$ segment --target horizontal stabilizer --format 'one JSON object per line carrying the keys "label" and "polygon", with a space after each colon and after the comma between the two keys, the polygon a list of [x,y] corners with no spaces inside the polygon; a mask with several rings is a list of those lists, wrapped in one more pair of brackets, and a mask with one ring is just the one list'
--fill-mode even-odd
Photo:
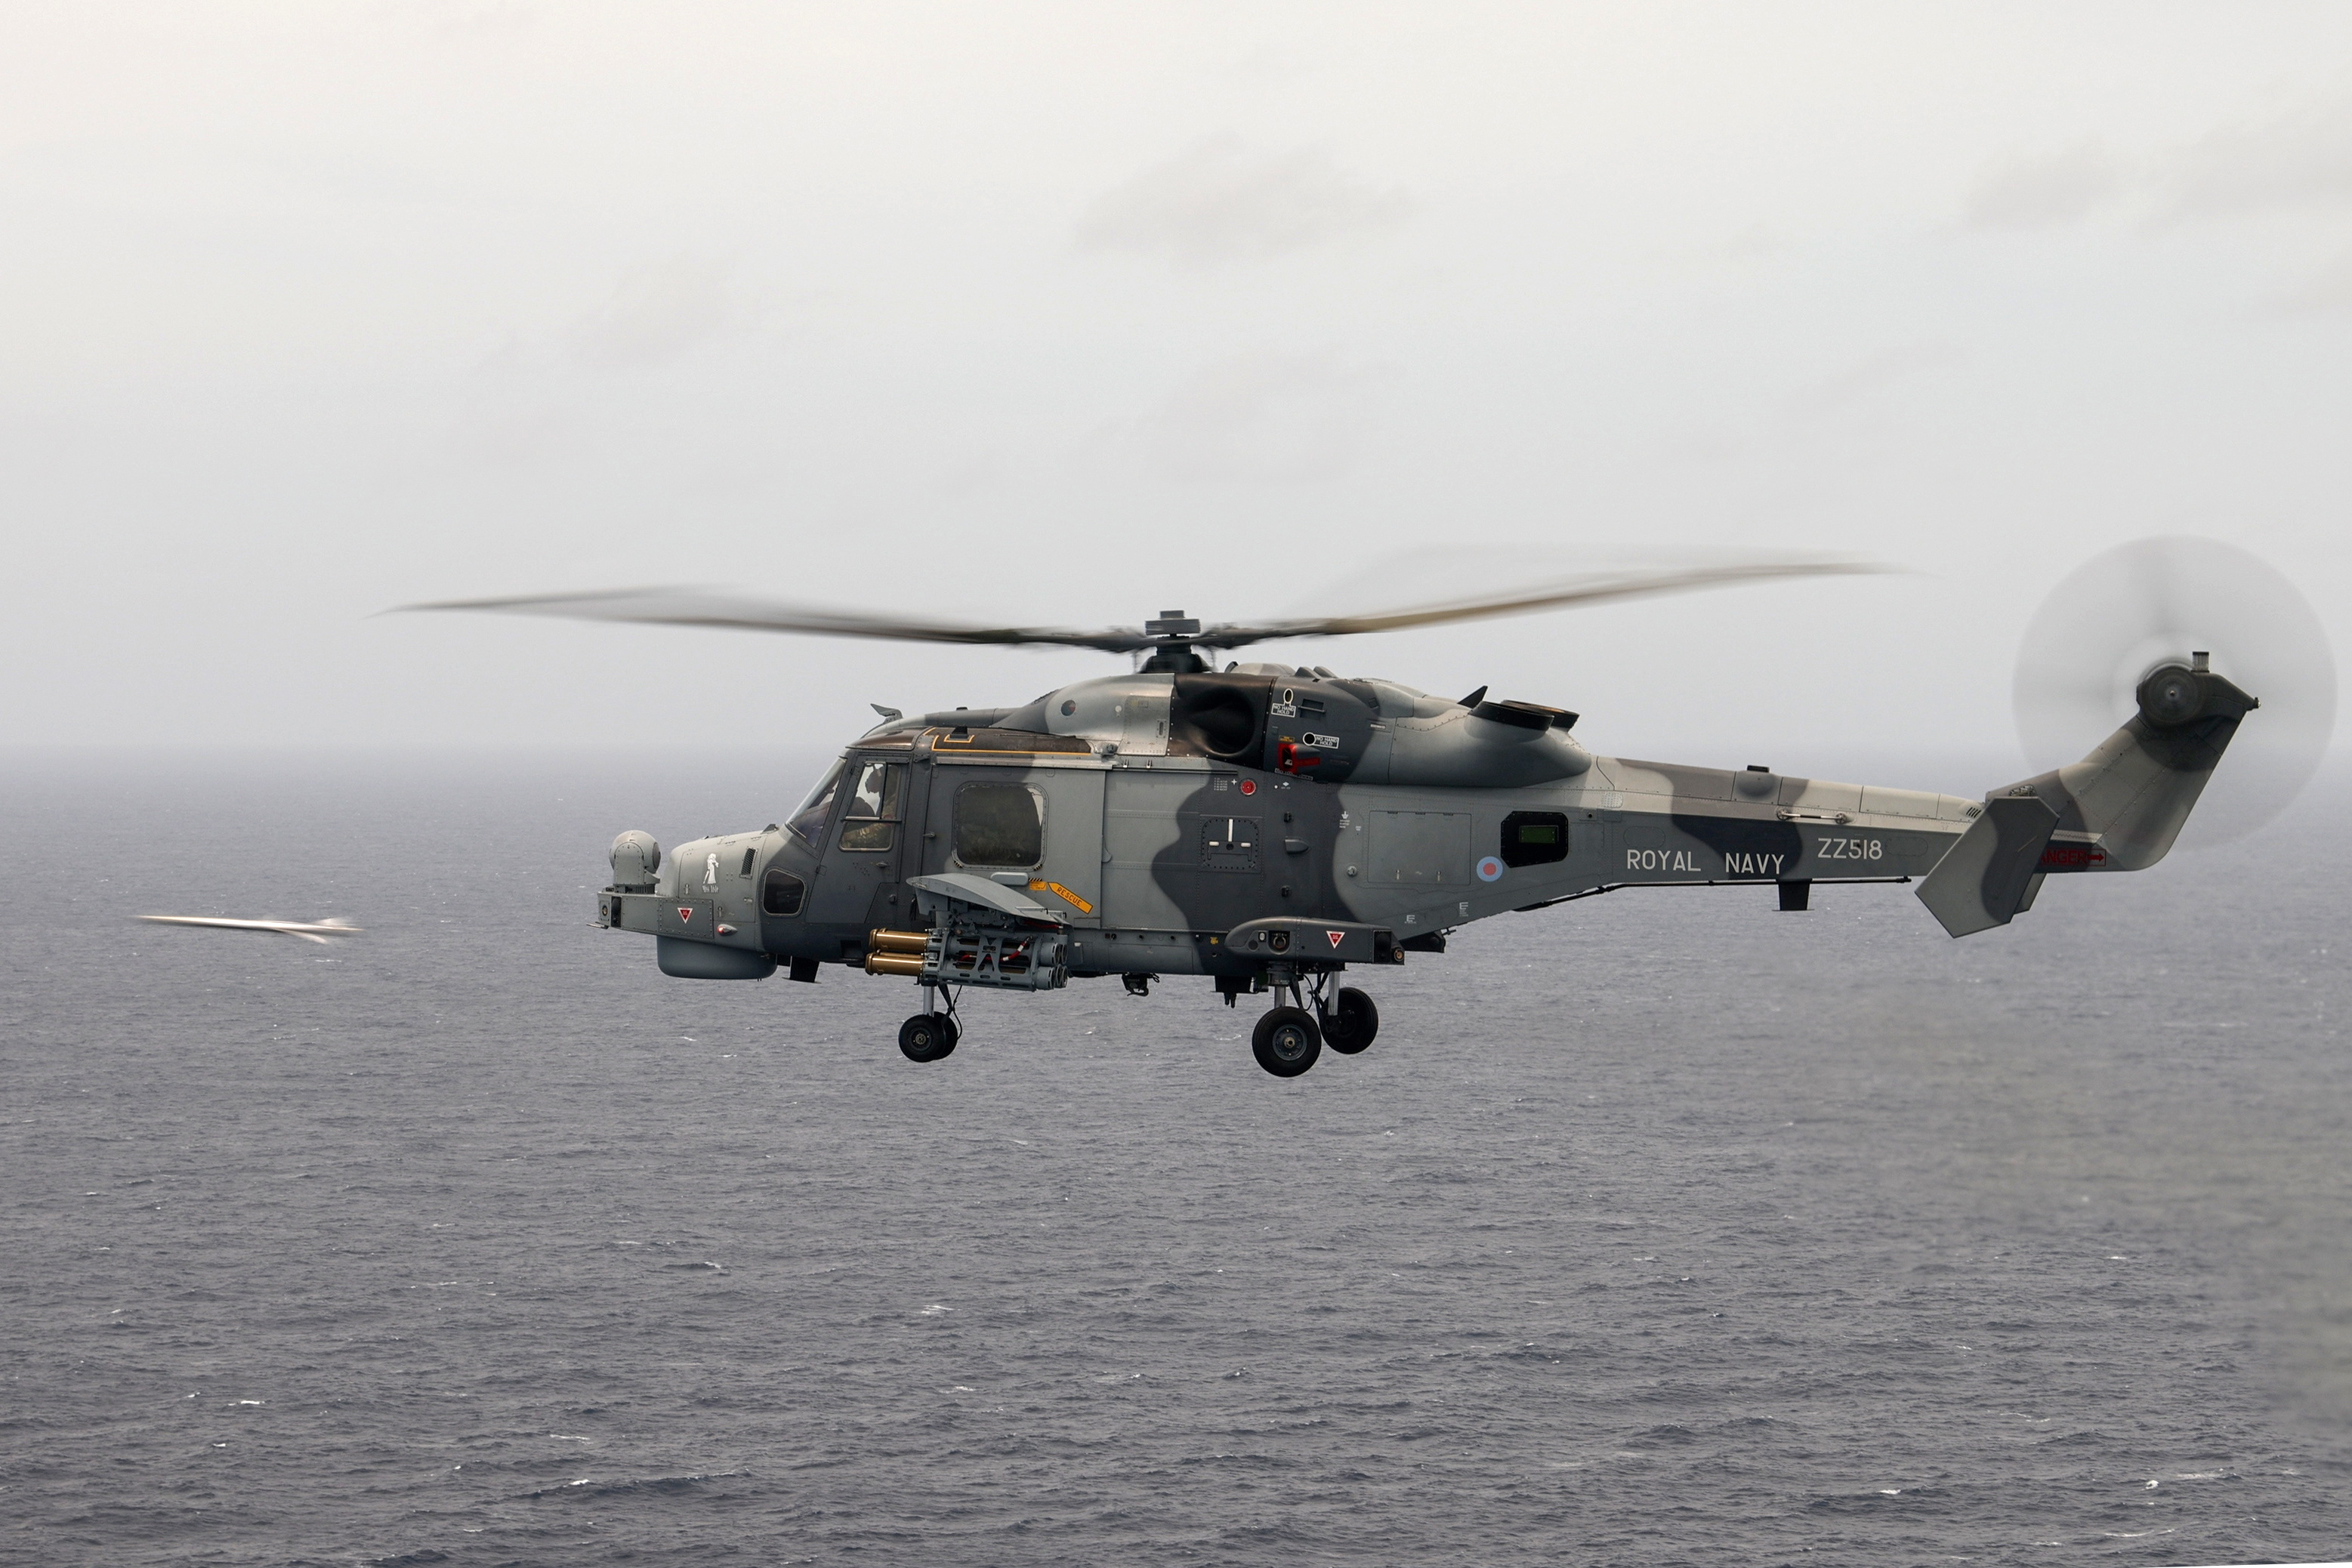
{"label": "horizontal stabilizer", "polygon": [[1954,938],[2008,923],[2027,902],[2045,848],[2061,822],[2057,811],[2031,794],[1995,797],[1917,888],[1917,896]]}

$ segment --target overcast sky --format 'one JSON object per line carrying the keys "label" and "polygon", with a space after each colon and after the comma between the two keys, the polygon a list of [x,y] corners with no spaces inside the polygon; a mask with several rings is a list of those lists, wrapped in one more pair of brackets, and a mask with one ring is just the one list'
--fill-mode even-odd
{"label": "overcast sky", "polygon": [[[1599,750],[1802,773],[1858,743],[1925,754],[2014,746],[2007,698],[2016,641],[2047,586],[2096,551],[2143,533],[2194,531],[2242,542],[2300,583],[2340,648],[2352,639],[2352,7],[2338,5],[0,5],[0,490],[8,742],[708,746],[832,742],[871,721],[865,706],[997,705],[1124,664],[1095,655],[899,648],[778,637],[372,613],[421,598],[675,582],[992,621],[1129,625],[1164,607],[1223,618],[1349,607],[1601,557],[1759,547],[1862,553],[1916,571],[1297,647],[1294,656],[1450,692],[1473,687],[1580,710]],[[1393,552],[1414,552],[1385,592],[1363,574]]]}

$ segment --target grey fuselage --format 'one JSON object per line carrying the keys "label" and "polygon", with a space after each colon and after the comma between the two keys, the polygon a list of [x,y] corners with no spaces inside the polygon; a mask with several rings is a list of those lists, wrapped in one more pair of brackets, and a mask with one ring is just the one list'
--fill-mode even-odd
{"label": "grey fuselage", "polygon": [[[1451,701],[1391,683],[1256,664],[1195,675],[1142,673],[1079,682],[1016,710],[963,710],[888,721],[856,742],[792,823],[681,845],[654,882],[614,888],[655,897],[606,901],[606,923],[661,934],[667,972],[713,978],[756,977],[782,962],[864,963],[875,932],[922,927],[911,879],[965,871],[1015,888],[1051,912],[1065,934],[1067,974],[1252,974],[1265,961],[1229,951],[1228,931],[1275,916],[1379,928],[1401,947],[1441,947],[1441,932],[1491,916],[1632,884],[1806,884],[1817,880],[1896,880],[1926,874],[1985,809],[1958,796],[1594,756],[1570,737],[1576,715],[1529,704]],[[1032,838],[978,819],[1018,808],[1024,791],[1039,817]]]}

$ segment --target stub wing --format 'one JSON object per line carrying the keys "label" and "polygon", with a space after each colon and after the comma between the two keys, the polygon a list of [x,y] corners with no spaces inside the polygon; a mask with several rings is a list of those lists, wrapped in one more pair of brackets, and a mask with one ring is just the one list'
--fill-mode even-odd
{"label": "stub wing", "polygon": [[363,929],[339,919],[312,922],[149,914],[137,917],[142,922],[268,932],[287,935],[325,945],[331,937],[357,934]]}

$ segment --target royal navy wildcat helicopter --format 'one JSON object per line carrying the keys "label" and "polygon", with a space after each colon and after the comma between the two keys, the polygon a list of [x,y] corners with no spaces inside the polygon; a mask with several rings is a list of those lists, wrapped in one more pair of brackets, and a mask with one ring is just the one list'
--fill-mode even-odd
{"label": "royal navy wildcat helicopter", "polygon": [[[1873,569],[1847,562],[1776,561],[1604,576],[1381,615],[1220,626],[1167,610],[1135,631],[971,626],[817,610],[682,589],[480,600],[414,606],[977,645],[1055,644],[1139,656],[1133,672],[1079,681],[1016,706],[881,716],[781,825],[686,843],[669,858],[641,830],[616,838],[597,924],[655,936],[661,972],[683,979],[815,979],[825,963],[917,981],[923,1005],[898,1033],[907,1058],[933,1062],[955,1049],[961,986],[1035,992],[1115,975],[1139,996],[1160,977],[1204,976],[1231,1006],[1244,994],[1273,996],[1252,1037],[1258,1064],[1283,1078],[1313,1068],[1323,1047],[1360,1053],[1380,1027],[1372,997],[1339,976],[1445,952],[1450,933],[1474,921],[1637,886],[1773,886],[1782,910],[1804,910],[1816,882],[1918,882],[1918,898],[1954,937],[2000,926],[2032,907],[2045,877],[2144,869],[2164,857],[2255,700],[2210,664],[2208,647],[2126,588],[2127,626],[2067,656],[2105,690],[2120,637],[2129,717],[2080,760],[1977,798],[1596,755],[1576,741],[1574,711],[1477,690],[1457,699],[1322,668],[1204,657],[1279,639],[1390,630],[1712,586]],[[2232,624],[2276,625],[2268,609],[2236,615]],[[2079,704],[2087,683],[2074,679],[2054,700]],[[2110,584],[2119,569],[2093,563],[2093,584]]]}

